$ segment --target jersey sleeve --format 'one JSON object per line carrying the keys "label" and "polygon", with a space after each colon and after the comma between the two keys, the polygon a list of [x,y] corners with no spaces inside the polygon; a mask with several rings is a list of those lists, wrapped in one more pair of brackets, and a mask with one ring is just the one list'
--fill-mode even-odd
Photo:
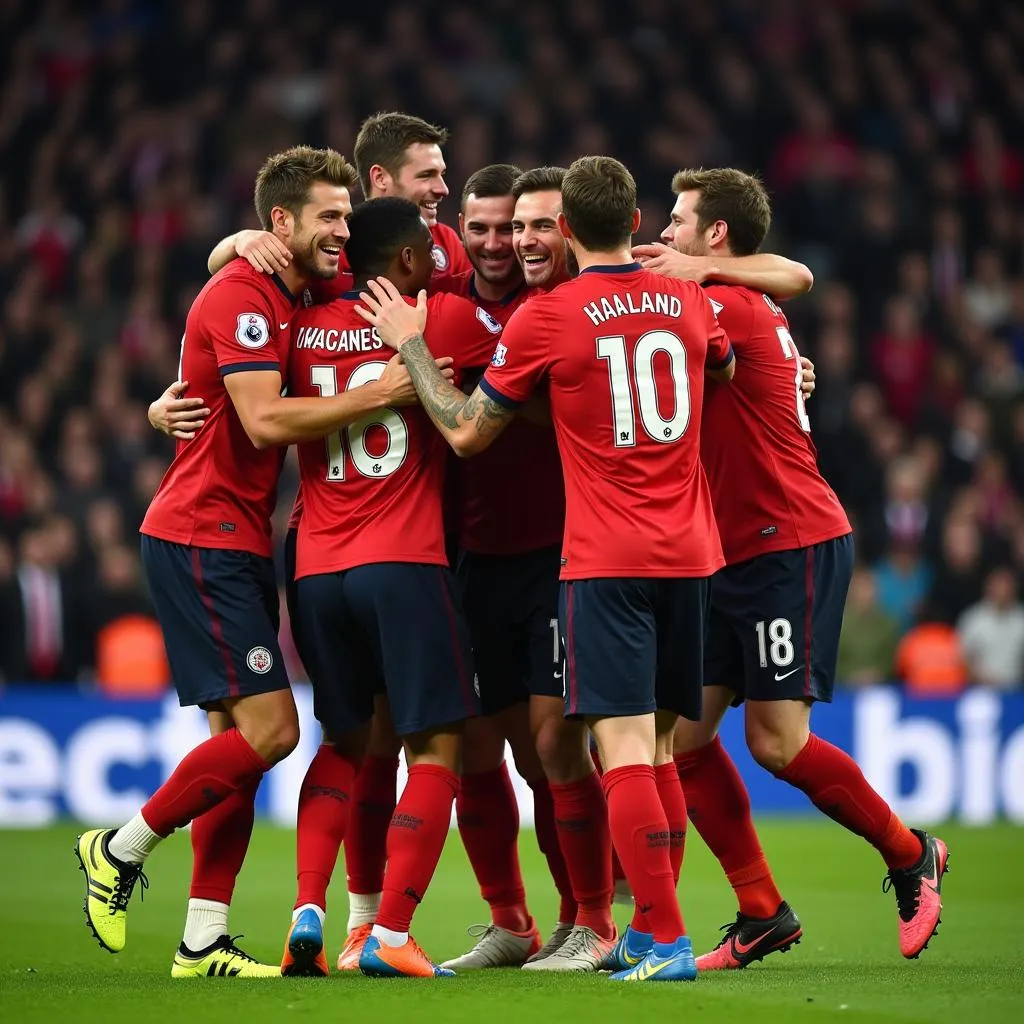
{"label": "jersey sleeve", "polygon": [[[430,301],[434,309],[429,315],[425,334],[428,345],[436,355],[450,355],[455,361],[456,371],[472,368],[485,368],[490,361],[502,332],[502,326],[493,316],[470,300],[454,295],[443,294],[432,297]],[[431,338],[437,338],[436,346]]]}
{"label": "jersey sleeve", "polygon": [[550,360],[550,339],[537,303],[533,302],[517,310],[508,321],[491,357],[489,365],[479,386],[490,399],[508,408],[519,408],[546,377]]}
{"label": "jersey sleeve", "polygon": [[280,327],[275,318],[275,312],[267,296],[254,283],[233,280],[224,282],[208,293],[201,314],[201,328],[210,340],[221,375],[249,370],[280,370]]}
{"label": "jersey sleeve", "polygon": [[708,334],[708,348],[705,366],[712,370],[723,369],[733,358],[734,354],[733,349],[729,336],[719,318],[719,314],[723,312],[725,307],[723,303],[711,295],[710,290],[701,290],[704,297],[704,312]]}

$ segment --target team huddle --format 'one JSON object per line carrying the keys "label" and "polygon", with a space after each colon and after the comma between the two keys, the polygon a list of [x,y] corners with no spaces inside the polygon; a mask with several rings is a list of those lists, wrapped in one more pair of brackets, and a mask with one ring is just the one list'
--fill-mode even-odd
{"label": "team huddle", "polygon": [[[671,182],[676,200],[658,245],[631,245],[640,223],[634,178],[612,157],[581,157],[567,169],[488,165],[465,182],[457,233],[436,221],[445,186],[444,130],[409,115],[388,112],[365,120],[354,144],[354,167],[335,151],[297,147],[269,157],[255,181],[255,206],[264,230],[237,232],[213,249],[210,279],[188,312],[177,382],[150,408],[151,423],[178,439],[177,451],[141,525],[143,560],[181,704],[205,708],[211,732],[125,826],[84,832],[75,849],[86,878],[85,918],[101,946],[116,954],[125,946],[127,908],[150,852],[175,830],[191,823],[193,874],[183,939],[173,959],[172,977],[327,976],[326,893],[344,845],[350,919],[336,969],[383,977],[440,977],[497,966],[539,971],[609,971],[613,981],[688,981],[707,971],[742,968],[801,940],[801,922],[777,889],[753,824],[745,786],[716,733],[727,708],[741,704],[753,759],[881,853],[897,903],[900,952],[916,959],[937,929],[948,851],[940,839],[904,825],[850,757],[809,731],[812,704],[831,700],[842,614],[854,560],[850,523],[818,469],[804,402],[813,389],[813,369],[799,354],[779,302],[811,287],[807,268],[759,250],[771,222],[770,202],[758,179],[734,169],[680,171]],[[297,746],[298,719],[278,641],[279,609],[270,528],[284,449],[298,448],[300,485],[286,540],[286,590],[292,635],[310,679],[323,738],[300,788],[297,822],[297,896],[280,966],[258,963],[230,940],[228,910],[252,832],[255,794],[263,775]],[[436,965],[410,934],[448,835],[451,807],[491,921],[466,954]],[[676,896],[689,820],[718,859],[737,896],[737,917],[717,947],[695,958]],[[533,795],[537,839],[559,897],[558,919],[543,931],[530,912],[518,859],[518,811],[505,757],[506,743]],[[632,922],[619,934],[612,917],[613,900],[632,905]],[[404,749],[409,779],[396,803],[399,752]],[[366,200],[352,208],[357,181]]]}

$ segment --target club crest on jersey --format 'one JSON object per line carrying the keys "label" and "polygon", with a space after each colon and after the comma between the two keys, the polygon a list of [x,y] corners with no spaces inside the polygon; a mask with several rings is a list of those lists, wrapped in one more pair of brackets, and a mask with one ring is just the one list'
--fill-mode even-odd
{"label": "club crest on jersey", "polygon": [[447,253],[439,244],[435,243],[432,247],[431,254],[437,270],[443,272],[447,270],[449,266],[449,258]]}
{"label": "club crest on jersey", "polygon": [[262,646],[258,646],[251,649],[246,656],[246,662],[251,671],[261,675],[269,672],[273,664],[273,657],[270,651],[266,648]]}
{"label": "club crest on jersey", "polygon": [[243,313],[238,316],[236,332],[236,340],[246,348],[256,350],[266,345],[270,338],[270,331],[266,318],[259,313]]}
{"label": "club crest on jersey", "polygon": [[500,367],[504,366],[506,362],[507,350],[506,346],[499,342],[492,356],[491,365],[495,367]]}
{"label": "club crest on jersey", "polygon": [[721,303],[712,298],[709,297],[709,301],[713,309],[716,318],[719,316],[724,308],[724,304]]}
{"label": "club crest on jersey", "polygon": [[496,334],[501,333],[502,329],[502,325],[492,316],[485,310],[477,306],[476,313],[477,317],[489,332]]}

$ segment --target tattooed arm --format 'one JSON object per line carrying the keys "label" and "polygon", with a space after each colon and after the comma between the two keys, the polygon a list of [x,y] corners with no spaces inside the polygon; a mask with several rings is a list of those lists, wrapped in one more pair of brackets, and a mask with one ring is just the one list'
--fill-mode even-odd
{"label": "tattooed arm", "polygon": [[442,376],[424,339],[423,332],[426,322],[426,293],[421,291],[416,306],[410,306],[390,281],[380,278],[370,282],[360,296],[363,306],[355,307],[360,316],[375,327],[382,341],[400,352],[423,407],[455,452],[462,457],[474,455],[487,448],[515,415],[515,411],[493,400],[478,386],[468,398]]}
{"label": "tattooed arm", "polygon": [[427,346],[421,332],[401,341],[399,351],[412,379],[422,405],[455,452],[462,457],[475,455],[487,448],[515,415],[515,410],[506,408],[487,396],[478,385],[468,397],[446,380],[437,369],[434,358]]}

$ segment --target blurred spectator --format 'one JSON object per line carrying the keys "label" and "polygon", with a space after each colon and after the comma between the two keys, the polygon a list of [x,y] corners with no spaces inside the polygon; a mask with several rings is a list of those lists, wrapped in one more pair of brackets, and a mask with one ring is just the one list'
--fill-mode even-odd
{"label": "blurred spectator", "polygon": [[1018,599],[1016,578],[1009,569],[1001,567],[994,570],[986,579],[983,599],[967,608],[957,623],[957,630],[963,654],[973,681],[1005,690],[1020,688],[1024,679],[1024,607]]}
{"label": "blurred spectator", "polygon": [[947,521],[943,531],[940,555],[928,602],[935,620],[951,625],[955,623],[964,609],[980,597],[984,575],[981,534],[974,520],[964,515]]}
{"label": "blurred spectator", "polygon": [[878,602],[881,609],[895,620],[901,632],[908,629],[917,616],[931,584],[932,571],[915,544],[894,544],[889,550],[888,554],[875,565],[874,571],[878,592]]}
{"label": "blurred spectator", "polygon": [[893,679],[895,655],[900,636],[899,626],[895,618],[882,610],[878,603],[876,582],[871,570],[859,567],[853,574],[844,615],[840,640],[837,673],[839,678],[845,685],[858,687],[885,682]]}
{"label": "blurred spectator", "polygon": [[913,695],[921,697],[958,694],[968,683],[967,669],[960,650],[958,636],[953,627],[944,623],[931,621],[926,611],[920,623],[909,630],[901,640],[896,653],[896,673]]}

